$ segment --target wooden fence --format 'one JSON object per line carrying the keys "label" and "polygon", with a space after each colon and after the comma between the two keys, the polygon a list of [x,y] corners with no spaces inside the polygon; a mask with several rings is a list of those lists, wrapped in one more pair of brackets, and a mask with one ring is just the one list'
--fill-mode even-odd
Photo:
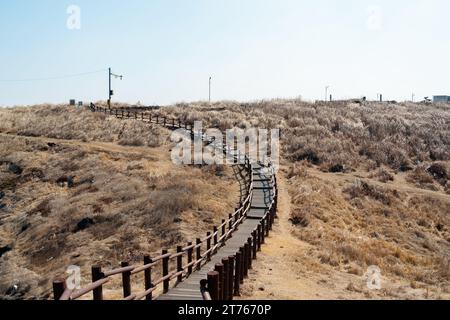
{"label": "wooden fence", "polygon": [[[197,270],[201,269],[227,240],[231,238],[238,227],[246,218],[251,206],[253,194],[253,183],[252,166],[248,157],[242,158],[239,153],[234,156],[236,161],[244,158],[242,166],[249,177],[249,181],[245,180],[246,187],[246,198],[235,212],[229,215],[228,219],[223,219],[222,224],[216,227],[203,238],[197,238],[195,243],[191,242],[184,246],[178,246],[175,251],[163,250],[159,256],[155,257],[145,256],[142,265],[131,266],[128,262],[123,262],[119,268],[111,270],[103,270],[101,266],[92,266],[91,270],[92,282],[85,287],[77,290],[66,288],[66,278],[55,279],[53,283],[54,300],[75,300],[92,293],[93,300],[103,300],[103,288],[115,276],[121,276],[124,300],[152,300],[156,290],[162,286],[162,292],[167,293],[174,282],[178,283],[187,278]],[[93,111],[115,116],[121,119],[138,119],[146,122],[159,124],[172,129],[183,128],[189,131],[192,137],[200,134],[205,141],[212,142],[204,134],[194,132],[192,124],[183,123],[180,119],[171,118],[146,112],[132,111],[124,109],[113,109],[98,107],[91,103],[89,108]],[[257,256],[254,248],[259,249],[271,227],[276,209],[276,200],[271,205],[270,211],[263,220],[261,225],[254,232],[253,239],[243,247],[242,253],[236,253],[236,263],[228,263],[234,267],[227,268],[240,278],[251,263],[249,247],[253,248],[253,257]],[[139,292],[132,292],[132,277],[144,273],[144,285],[145,291]],[[212,282],[206,286],[212,294],[211,298],[218,298]],[[161,276],[153,280],[152,272],[159,269]],[[223,145],[223,152],[226,153],[230,150],[229,146]],[[219,284],[220,289],[226,287]],[[234,288],[239,288],[237,282]]]}
{"label": "wooden fence", "polygon": [[269,209],[263,218],[247,240],[234,255],[222,259],[221,263],[216,263],[215,270],[207,273],[207,278],[200,281],[201,292],[204,300],[215,300],[226,301],[233,300],[233,296],[240,296],[240,288],[244,281],[248,276],[249,270],[253,269],[252,262],[257,259],[257,255],[269,234],[272,229],[276,215],[278,203],[278,191],[276,177],[274,174],[272,178],[274,197]]}

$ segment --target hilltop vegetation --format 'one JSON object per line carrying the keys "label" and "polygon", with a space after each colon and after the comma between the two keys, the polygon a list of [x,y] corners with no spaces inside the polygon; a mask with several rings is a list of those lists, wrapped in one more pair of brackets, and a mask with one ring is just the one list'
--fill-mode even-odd
{"label": "hilltop vegetation", "polygon": [[[299,286],[317,277],[320,285],[308,294],[294,291],[287,295],[273,282],[273,291],[266,290],[260,294],[252,285],[246,286],[251,298],[316,298],[316,290],[327,288],[331,279],[344,274],[346,280],[332,288],[331,298],[347,297],[414,298],[450,298],[450,106],[444,105],[339,102],[310,104],[299,101],[276,100],[244,104],[233,102],[180,104],[161,111],[192,121],[202,119],[205,125],[223,129],[235,126],[242,128],[280,128],[282,132],[282,169],[279,177],[286,180],[286,190],[289,201],[288,218],[291,224],[290,235],[301,241],[302,249],[291,248],[280,257],[271,250],[261,267],[272,270],[266,280],[263,276],[261,282],[269,281],[277,270],[270,261],[284,260],[292,268],[279,275],[284,283],[298,279]],[[384,290],[372,292],[365,287],[364,274],[371,264],[381,269],[385,282]],[[260,277],[263,272],[256,271]]]}
{"label": "hilltop vegetation", "polygon": [[[28,108],[0,109],[0,246],[2,250],[0,260],[0,297],[8,299],[27,298],[50,298],[51,282],[54,277],[64,275],[67,266],[76,265],[82,267],[83,284],[90,280],[90,267],[100,262],[104,268],[116,268],[123,261],[142,264],[144,254],[159,255],[162,248],[172,248],[179,244],[184,244],[209,231],[231,212],[239,201],[239,188],[232,168],[208,167],[179,167],[172,164],[170,157],[170,132],[160,127],[131,120],[122,121],[83,109],[60,106],[40,106]],[[113,283],[108,289],[119,288],[119,283]],[[107,297],[113,297],[116,293],[112,290]]]}
{"label": "hilltop vegetation", "polygon": [[[154,112],[180,118],[188,122],[203,120],[203,127],[281,129],[281,209],[276,229],[244,288],[245,298],[292,299],[343,298],[450,298],[450,107],[446,105],[341,102],[312,104],[294,100],[275,100],[250,103],[227,102],[179,104],[162,108]],[[0,292],[10,289],[15,272],[33,287],[49,288],[48,277],[41,276],[50,269],[61,272],[68,263],[82,264],[86,268],[91,264],[105,259],[116,265],[123,259],[139,260],[139,253],[155,251],[203,232],[231,210],[239,196],[231,168],[203,167],[175,167],[170,162],[168,131],[132,120],[122,121],[84,110],[53,106],[0,110],[2,199],[0,240],[6,251],[0,259],[2,278]],[[367,288],[364,276],[369,265],[380,267],[383,277],[383,290],[373,291]],[[47,297],[49,290],[38,293],[25,290],[24,296]]]}

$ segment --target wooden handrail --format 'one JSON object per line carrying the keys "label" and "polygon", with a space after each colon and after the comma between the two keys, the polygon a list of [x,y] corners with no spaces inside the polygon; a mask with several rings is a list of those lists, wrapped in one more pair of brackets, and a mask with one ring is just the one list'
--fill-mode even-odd
{"label": "wooden handrail", "polygon": [[136,268],[132,266],[128,266],[130,267],[125,267],[111,270],[106,272],[104,272],[104,276],[107,277],[119,274],[122,274],[127,272],[131,272]]}
{"label": "wooden handrail", "polygon": [[71,298],[73,300],[85,295],[86,294],[91,292],[95,289],[99,288],[100,287],[106,283],[110,281],[110,278],[105,278],[100,280],[99,280],[90,284],[84,288],[76,291],[72,293]]}
{"label": "wooden handrail", "polygon": [[[222,224],[215,228],[215,232],[211,233],[197,244],[191,244],[185,247],[182,247],[180,252],[162,254],[148,261],[152,261],[142,266],[128,266],[110,270],[105,272],[100,275],[101,279],[93,282],[80,290],[74,291],[66,289],[59,299],[63,300],[76,299],[102,287],[105,284],[110,281],[111,277],[120,274],[126,274],[133,275],[142,272],[151,270],[157,266],[162,261],[166,259],[169,261],[173,259],[182,257],[186,254],[190,254],[192,260],[194,251],[204,246],[206,242],[214,239],[215,244],[201,254],[200,259],[196,259],[183,266],[181,271],[175,272],[170,272],[166,275],[151,283],[152,287],[140,294],[131,294],[123,299],[128,300],[140,300],[150,295],[156,290],[157,286],[163,282],[169,281],[180,276],[188,276],[185,271],[193,267],[201,266],[217,249],[221,247],[224,243],[244,220],[250,208],[253,195],[253,176],[251,173],[252,166],[247,156],[244,154],[245,164],[242,165],[248,173],[249,180],[244,177],[244,181],[247,186],[247,196],[240,207],[227,219],[223,220]],[[191,133],[195,136],[201,136],[203,140],[214,141],[212,138],[202,133],[194,133],[192,124],[183,123],[182,119],[171,118],[146,112],[140,112],[127,110],[123,109],[109,109],[110,115],[114,115],[118,118],[139,118],[143,121],[147,120],[151,123],[162,123],[168,127],[173,128],[190,127]],[[89,107],[93,112],[98,111],[107,114],[109,110],[105,108],[97,107],[91,103]],[[230,227],[219,239],[216,237],[228,226]],[[223,152],[228,153],[230,148],[223,144]],[[232,156],[237,160],[242,158],[237,154]],[[235,221],[238,216],[240,218]]]}

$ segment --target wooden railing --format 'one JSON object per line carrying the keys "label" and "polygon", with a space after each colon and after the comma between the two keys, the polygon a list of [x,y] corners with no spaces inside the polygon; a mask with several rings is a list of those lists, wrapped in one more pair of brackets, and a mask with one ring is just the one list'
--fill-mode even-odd
{"label": "wooden railing", "polygon": [[[168,293],[173,279],[178,283],[189,277],[196,270],[200,270],[204,264],[209,262],[211,258],[226,241],[231,238],[238,227],[246,219],[251,206],[253,195],[253,178],[251,160],[239,153],[234,156],[235,161],[243,167],[250,179],[245,179],[246,189],[246,195],[245,199],[234,213],[228,215],[228,219],[223,219],[221,224],[216,227],[203,238],[197,238],[195,242],[188,242],[186,246],[179,246],[171,252],[164,250],[156,257],[144,256],[143,264],[132,266],[127,262],[122,262],[120,268],[104,271],[100,265],[91,267],[92,282],[85,287],[76,290],[67,287],[65,277],[53,281],[54,300],[75,300],[92,293],[93,300],[104,300],[103,287],[116,276],[122,277],[123,300],[152,300],[156,290],[162,286],[162,293]],[[192,124],[185,124],[180,120],[145,112],[132,111],[124,109],[113,109],[98,107],[92,104],[88,107],[94,112],[100,112],[118,117],[122,119],[139,119],[147,122],[159,124],[169,128],[183,128],[190,131],[191,137],[201,135],[202,139],[211,142],[210,138],[202,133],[194,132]],[[139,292],[132,292],[132,277],[144,273],[144,285],[145,291]],[[153,280],[152,272],[159,268],[161,276]],[[223,144],[223,152],[228,153],[230,148]],[[264,234],[260,229],[258,239],[264,239]]]}
{"label": "wooden railing", "polygon": [[276,215],[278,204],[278,193],[277,180],[275,174],[272,174],[272,181],[274,196],[269,209],[258,225],[253,231],[247,242],[240,247],[239,251],[227,258],[222,259],[222,262],[215,265],[215,270],[207,273],[207,278],[200,281],[200,289],[204,300],[213,300],[226,301],[233,300],[233,296],[240,296],[240,288],[246,278],[248,278],[249,270],[253,268],[252,260],[256,260],[257,255],[269,234],[272,229]]}

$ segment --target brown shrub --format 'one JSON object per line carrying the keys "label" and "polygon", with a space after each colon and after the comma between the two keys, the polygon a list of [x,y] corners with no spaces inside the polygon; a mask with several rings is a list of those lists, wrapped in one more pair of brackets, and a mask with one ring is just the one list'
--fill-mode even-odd
{"label": "brown shrub", "polygon": [[392,198],[390,194],[385,190],[381,188],[373,186],[364,181],[360,180],[356,180],[354,183],[343,190],[345,194],[346,192],[350,197],[350,199],[369,197],[382,203],[385,205],[390,205]]}
{"label": "brown shrub", "polygon": [[394,176],[391,174],[386,170],[382,168],[381,168],[376,171],[376,172],[371,174],[369,177],[372,179],[374,179],[374,178],[381,182],[386,183],[390,181],[394,181]]}

